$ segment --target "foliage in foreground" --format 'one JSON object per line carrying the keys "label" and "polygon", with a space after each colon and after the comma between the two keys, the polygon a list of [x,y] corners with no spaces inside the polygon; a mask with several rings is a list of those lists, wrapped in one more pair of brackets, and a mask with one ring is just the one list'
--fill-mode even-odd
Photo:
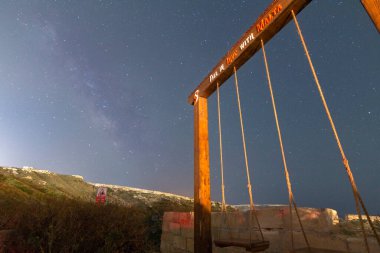
{"label": "foliage in foreground", "polygon": [[194,205],[191,200],[131,189],[127,190],[109,188],[108,197],[109,204],[105,206],[98,206],[94,203],[96,188],[80,179],[72,176],[49,173],[41,173],[19,169],[4,169],[0,168],[0,252],[142,252],[159,252],[163,212],[168,211],[191,211]]}
{"label": "foliage in foreground", "polygon": [[148,239],[152,237],[151,225],[152,221],[150,211],[139,208],[114,205],[97,206],[96,204],[62,198],[60,199],[52,199],[42,202],[29,202],[1,201],[0,217],[0,230],[9,229],[14,233],[9,233],[7,242],[5,246],[18,252],[149,252],[158,246]]}

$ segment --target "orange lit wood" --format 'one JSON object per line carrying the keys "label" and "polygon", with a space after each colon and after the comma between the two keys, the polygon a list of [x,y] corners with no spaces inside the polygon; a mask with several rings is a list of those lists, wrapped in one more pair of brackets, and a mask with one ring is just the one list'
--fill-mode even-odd
{"label": "orange lit wood", "polygon": [[188,99],[188,103],[193,104],[194,100],[195,91],[199,90],[199,95],[206,98],[210,96],[216,89],[217,81],[221,86],[233,73],[233,68],[238,69],[256,53],[260,48],[261,39],[266,43],[288,23],[292,19],[291,10],[293,10],[297,15],[305,6],[309,4],[311,0],[274,0],[255,22],[220,61],[189,96]]}
{"label": "orange lit wood", "polygon": [[380,0],[361,0],[362,5],[363,5],[373,22],[376,27],[378,32],[380,33]]}
{"label": "orange lit wood", "polygon": [[194,252],[199,253],[212,253],[211,225],[211,210],[210,187],[209,149],[208,134],[208,117],[207,98],[199,97],[198,101],[194,103],[194,210],[195,214],[194,219]]}
{"label": "orange lit wood", "polygon": [[[194,253],[212,253],[211,222],[210,176],[209,159],[208,126],[207,98],[216,90],[217,82],[221,85],[233,74],[234,68],[238,69],[261,48],[261,40],[267,42],[287,24],[292,18],[291,11],[298,13],[312,0],[274,0],[256,21],[204,79],[192,93],[188,96],[188,102],[194,105],[194,210],[195,214],[194,221]],[[198,98],[195,101],[196,93]]]}

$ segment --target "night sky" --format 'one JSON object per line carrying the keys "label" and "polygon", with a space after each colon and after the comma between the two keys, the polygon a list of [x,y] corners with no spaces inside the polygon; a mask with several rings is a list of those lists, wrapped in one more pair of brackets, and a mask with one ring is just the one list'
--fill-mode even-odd
{"label": "night sky", "polygon": [[[176,1],[172,0],[80,1],[20,1],[2,1],[0,12],[0,131],[1,135],[0,164],[4,166],[31,166],[59,173],[83,175],[87,181],[123,185],[164,191],[193,196],[193,107],[187,104],[187,97],[218,61],[251,25],[271,1]],[[299,14],[298,18],[359,189],[371,213],[380,213],[380,70],[380,36],[359,1],[314,1]],[[350,186],[329,124],[293,22],[291,22],[266,45],[267,54],[294,194],[299,206],[330,207],[343,213],[354,212],[354,203]],[[287,204],[287,193],[276,129],[266,78],[262,53],[260,50],[238,73],[254,197],[256,204]],[[223,142],[225,166],[227,202],[233,204],[248,203],[243,153],[234,83],[232,77],[221,87]],[[209,98],[209,124],[212,200],[221,200],[220,187],[216,95]]]}

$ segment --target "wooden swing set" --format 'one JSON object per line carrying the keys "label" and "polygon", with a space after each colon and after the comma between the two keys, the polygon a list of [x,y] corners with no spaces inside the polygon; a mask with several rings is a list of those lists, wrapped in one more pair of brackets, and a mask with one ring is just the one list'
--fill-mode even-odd
{"label": "wooden swing set", "polygon": [[[220,99],[219,88],[229,77],[234,76],[240,120],[241,133],[243,146],[248,192],[250,200],[250,213],[249,223],[250,239],[245,241],[237,240],[228,240],[217,238],[213,241],[216,247],[241,247],[250,252],[262,252],[269,248],[269,241],[265,239],[257,216],[253,199],[246,145],[238,82],[237,70],[257,52],[262,49],[268,85],[274,114],[288,192],[291,236],[291,252],[307,252],[311,253],[334,252],[342,252],[315,248],[312,247],[304,230],[293,194],[286,159],[282,137],[271,80],[265,48],[265,44],[289,22],[293,19],[299,36],[324,108],[332,129],[352,190],[363,236],[366,252],[370,252],[367,236],[364,226],[362,215],[362,210],[366,216],[371,229],[380,247],[380,238],[376,231],[357,187],[347,158],[345,154],[333,120],[301,30],[296,15],[312,1],[310,0],[274,0],[257,20],[188,97],[188,102],[194,106],[194,210],[195,214],[194,221],[194,252],[199,253],[212,253],[211,220],[210,179],[209,161],[208,120],[207,98],[217,90],[219,140],[220,150],[221,178],[222,206],[222,214],[226,214],[226,205],[224,189],[224,179],[223,156]],[[362,3],[380,33],[380,0],[362,0]],[[293,207],[307,247],[295,249],[293,234],[292,211]],[[252,239],[252,219],[256,225],[260,234],[260,240]]]}

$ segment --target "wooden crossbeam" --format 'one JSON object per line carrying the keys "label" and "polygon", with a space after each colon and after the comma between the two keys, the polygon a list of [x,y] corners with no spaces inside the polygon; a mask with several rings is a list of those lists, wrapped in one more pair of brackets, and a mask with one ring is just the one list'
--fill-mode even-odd
{"label": "wooden crossbeam", "polygon": [[238,69],[256,53],[260,48],[261,39],[266,43],[276,34],[292,19],[291,10],[292,10],[297,14],[312,1],[310,0],[274,0],[268,7],[259,17],[256,21],[233,46],[227,54],[226,54],[188,97],[188,103],[193,104],[194,102],[195,92],[198,91],[200,97],[207,98],[216,90],[217,81],[221,86],[233,73],[233,68],[236,67]]}
{"label": "wooden crossbeam", "polygon": [[361,0],[362,5],[363,5],[374,24],[377,29],[377,30],[380,34],[380,0]]}

